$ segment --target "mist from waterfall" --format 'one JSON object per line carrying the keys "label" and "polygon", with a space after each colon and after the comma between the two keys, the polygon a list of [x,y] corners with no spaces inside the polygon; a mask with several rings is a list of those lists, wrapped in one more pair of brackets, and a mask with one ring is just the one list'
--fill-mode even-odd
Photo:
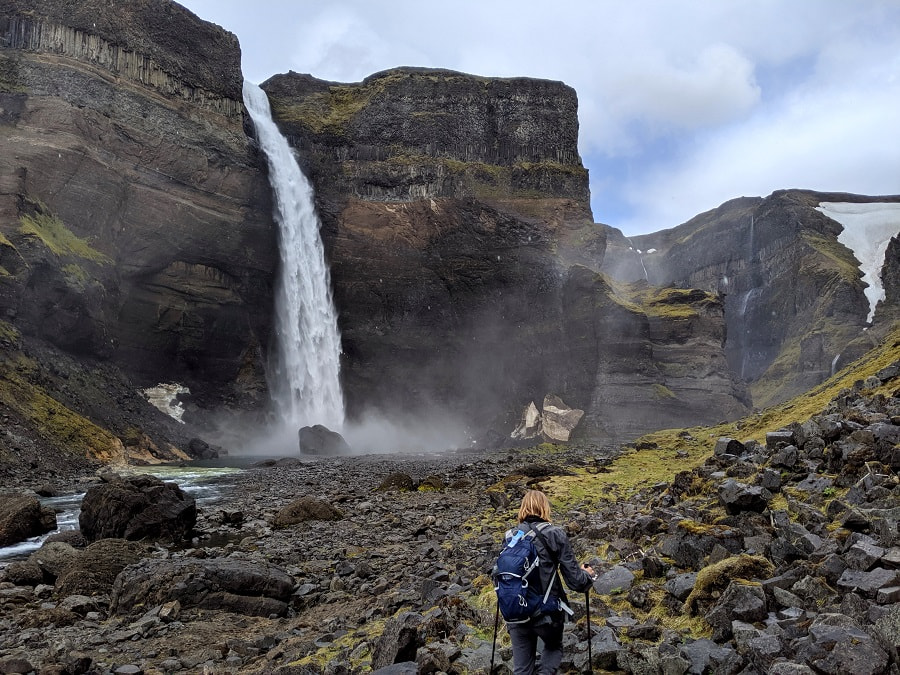
{"label": "mist from waterfall", "polygon": [[282,423],[294,432],[302,426],[320,424],[338,432],[343,428],[345,417],[344,402],[339,378],[341,345],[328,268],[320,235],[320,221],[315,210],[312,186],[299,167],[290,146],[272,119],[268,97],[255,83],[243,82],[243,99],[254,124],[258,141],[267,159],[271,184],[275,200],[275,219],[280,229],[281,271],[277,281],[275,311],[275,345],[270,355],[267,374],[272,399]]}

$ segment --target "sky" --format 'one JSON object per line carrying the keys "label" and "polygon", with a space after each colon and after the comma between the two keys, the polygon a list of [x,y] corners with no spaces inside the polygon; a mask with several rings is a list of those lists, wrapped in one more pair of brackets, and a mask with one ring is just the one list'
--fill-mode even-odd
{"label": "sky", "polygon": [[579,101],[579,151],[589,172],[594,219],[635,235],[672,227],[737,196],[765,196],[778,189],[797,188],[875,195],[900,194],[900,0],[456,0],[452,3],[401,0],[179,0],[194,13],[235,33],[241,42],[244,78],[256,83],[290,70],[337,82],[357,82],[375,72],[402,65],[445,68],[482,76],[543,78],[562,81],[576,89]]}

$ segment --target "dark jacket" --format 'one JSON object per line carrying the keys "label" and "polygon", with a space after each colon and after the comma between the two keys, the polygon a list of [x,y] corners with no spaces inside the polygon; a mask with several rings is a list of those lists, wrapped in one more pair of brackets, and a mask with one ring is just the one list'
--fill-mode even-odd
{"label": "dark jacket", "polygon": [[[558,577],[554,572],[558,563],[560,572],[568,588],[576,592],[583,593],[591,587],[592,581],[590,576],[577,562],[567,535],[562,528],[548,523],[536,516],[530,516],[516,528],[512,528],[511,532],[521,529],[526,532],[530,529],[537,529],[543,538],[535,536],[534,543],[541,561],[539,568],[542,588],[546,589],[551,580],[555,586],[553,592],[558,597],[568,604],[568,599]],[[545,547],[544,540],[549,547],[549,552]]]}

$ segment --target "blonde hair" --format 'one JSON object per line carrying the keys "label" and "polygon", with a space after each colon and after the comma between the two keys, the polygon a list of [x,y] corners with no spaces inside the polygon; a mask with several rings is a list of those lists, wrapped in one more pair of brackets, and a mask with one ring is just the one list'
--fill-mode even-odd
{"label": "blonde hair", "polygon": [[518,514],[518,522],[524,522],[528,516],[537,516],[544,520],[549,521],[551,516],[551,507],[548,499],[543,492],[536,490],[528,490],[523,497]]}

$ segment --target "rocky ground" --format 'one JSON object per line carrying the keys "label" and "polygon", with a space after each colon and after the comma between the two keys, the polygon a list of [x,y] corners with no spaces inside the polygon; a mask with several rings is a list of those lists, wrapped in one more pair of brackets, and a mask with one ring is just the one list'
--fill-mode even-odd
{"label": "rocky ground", "polygon": [[[897,363],[836,396],[821,413],[767,435],[764,442],[711,438],[705,459],[665,480],[629,493],[615,482],[623,471],[613,449],[550,446],[488,453],[448,453],[432,456],[381,456],[274,462],[248,470],[222,488],[223,501],[196,514],[196,538],[184,548],[104,538],[89,545],[75,533],[4,569],[0,590],[0,673],[233,673],[485,673],[491,658],[494,604],[486,574],[525,487],[538,486],[551,496],[557,521],[570,531],[579,560],[592,562],[603,572],[591,595],[591,654],[595,672],[656,673],[897,673],[900,642],[900,484],[900,368]],[[565,672],[584,672],[589,655],[583,597],[572,597],[576,622],[567,626]],[[704,440],[686,431],[673,442],[674,456],[686,462]],[[501,627],[496,660],[502,673],[511,667],[508,638]],[[667,450],[647,442],[631,456],[661,455]]]}

